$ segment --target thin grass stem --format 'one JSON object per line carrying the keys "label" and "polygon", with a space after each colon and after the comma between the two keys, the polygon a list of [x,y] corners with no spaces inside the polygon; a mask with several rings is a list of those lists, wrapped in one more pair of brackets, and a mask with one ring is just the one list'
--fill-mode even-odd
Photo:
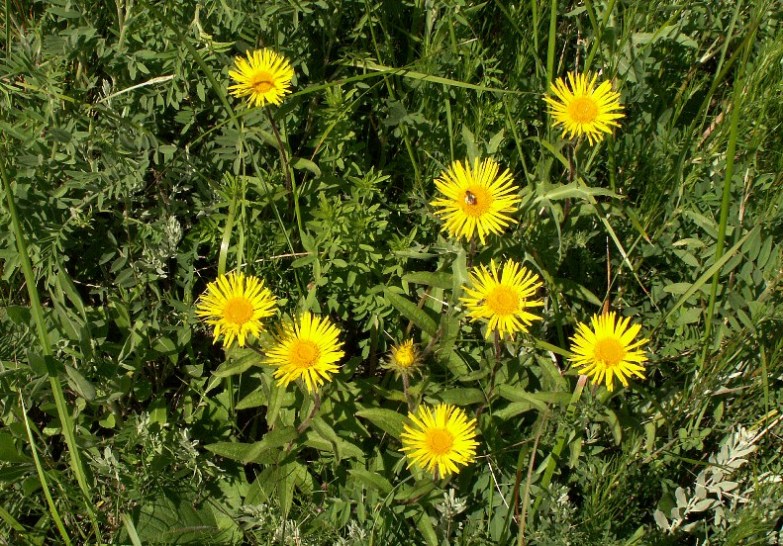
{"label": "thin grass stem", "polygon": [[67,546],[72,544],[55,504],[49,488],[47,479],[39,457],[37,447],[32,432],[27,414],[27,410],[25,406],[22,392],[18,391],[19,398],[22,409],[22,414],[29,443],[31,448],[31,452],[42,489],[48,505],[49,511],[62,538]]}
{"label": "thin grass stem", "polygon": [[59,377],[59,373],[53,364],[52,359],[53,351],[50,343],[42,306],[38,292],[37,285],[21,223],[19,219],[11,186],[4,161],[0,161],[0,176],[10,215],[12,227],[30,301],[30,308],[41,348],[44,358],[57,412],[68,449],[70,463],[84,498],[86,509],[97,539],[100,543],[100,530],[96,516],[91,506],[91,489],[88,484],[78,445],[75,436],[74,424],[71,417]]}

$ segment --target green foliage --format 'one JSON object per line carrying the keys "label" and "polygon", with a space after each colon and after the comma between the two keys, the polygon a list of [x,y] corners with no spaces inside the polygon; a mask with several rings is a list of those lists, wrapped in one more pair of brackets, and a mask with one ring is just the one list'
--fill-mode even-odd
{"label": "green foliage", "polygon": [[[783,191],[783,47],[780,2],[489,2],[249,1],[156,2],[152,0],[16,0],[0,3],[0,159],[3,171],[0,247],[0,544],[461,544],[779,544],[783,470],[778,456],[783,404]],[[263,278],[279,299],[280,317],[305,310],[328,316],[339,326],[347,358],[317,399],[295,386],[279,387],[259,353],[270,341],[266,332],[248,348],[222,349],[194,313],[195,300],[218,274],[235,268]],[[490,156],[513,172],[521,201],[515,224],[477,249],[446,238],[432,213],[433,181],[451,160]],[[519,260],[543,278],[547,303],[531,333],[495,344],[467,318],[460,300],[470,267],[508,258]],[[647,379],[611,393],[590,384],[576,397],[577,378],[567,362],[570,335],[605,303],[637,322],[650,342]],[[599,71],[620,91],[626,114],[619,129],[597,146],[572,145],[551,127],[543,100],[551,71]],[[446,481],[409,467],[399,447],[407,409],[422,402],[456,404],[478,420],[477,460]],[[289,57],[297,75],[282,106],[250,110],[226,92],[234,56],[265,45]],[[380,368],[391,346],[412,336],[425,356],[421,373],[405,382]]]}

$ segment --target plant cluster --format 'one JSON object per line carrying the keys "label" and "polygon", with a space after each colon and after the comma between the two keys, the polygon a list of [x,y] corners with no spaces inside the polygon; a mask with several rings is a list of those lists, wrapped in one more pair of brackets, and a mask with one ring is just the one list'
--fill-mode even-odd
{"label": "plant cluster", "polygon": [[0,257],[0,544],[487,544],[734,544],[779,542],[783,468],[778,456],[783,425],[782,157],[783,51],[779,2],[537,2],[315,0],[300,2],[118,0],[109,6],[89,0],[16,0],[0,5],[0,110],[2,191]]}

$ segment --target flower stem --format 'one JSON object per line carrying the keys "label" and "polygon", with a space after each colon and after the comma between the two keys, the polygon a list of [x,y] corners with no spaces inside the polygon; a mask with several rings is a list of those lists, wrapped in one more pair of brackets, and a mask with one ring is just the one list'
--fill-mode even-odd
{"label": "flower stem", "polygon": [[409,411],[413,412],[414,408],[414,404],[409,392],[409,378],[407,374],[402,374],[403,391],[406,399]]}
{"label": "flower stem", "polygon": [[492,332],[494,336],[493,340],[495,360],[491,371],[490,383],[486,395],[486,401],[477,409],[476,416],[476,420],[478,420],[485,407],[489,404],[494,392],[496,376],[500,366],[501,356],[501,338],[497,329]]}
{"label": "flower stem", "polygon": [[530,512],[530,518],[534,516],[544,497],[550,484],[566,442],[566,436],[569,428],[568,424],[574,416],[577,404],[580,398],[588,378],[586,375],[580,375],[568,405],[566,412],[566,419],[558,428],[558,432],[555,446],[552,451],[548,460],[546,470],[539,486],[540,492]]}
{"label": "flower stem", "polygon": [[270,111],[267,107],[265,110],[271,125],[273,132],[278,144],[278,149],[285,176],[285,187],[288,192],[293,192],[293,181],[291,176],[287,154],[276,123]]}
{"label": "flower stem", "polygon": [[321,405],[321,399],[320,392],[316,391],[313,396],[313,407],[310,412],[306,419],[301,423],[297,429],[297,433],[300,434],[304,432],[311,424]]}
{"label": "flower stem", "polygon": [[475,237],[471,237],[469,247],[466,266],[469,270],[473,265],[473,260],[476,253],[477,244]]}
{"label": "flower stem", "polygon": [[[548,411],[541,418],[535,435],[534,442],[530,455],[525,485],[521,505],[521,514],[517,512],[517,521],[519,526],[518,539],[518,546],[525,546],[525,540],[526,520],[530,494],[530,489],[537,451],[541,436],[549,417]],[[521,470],[522,458],[524,449],[522,447],[518,461],[517,474],[514,491],[514,510],[518,512],[519,508],[518,498],[521,479]]]}
{"label": "flower stem", "polygon": [[300,241],[303,237],[304,231],[302,223],[302,216],[300,211],[297,187],[291,169],[288,156],[285,150],[285,146],[282,139],[276,123],[270,110],[266,109],[267,116],[269,120],[275,137],[277,142],[282,166],[285,176],[285,188],[289,194],[289,207],[293,203],[295,215],[300,236]]}

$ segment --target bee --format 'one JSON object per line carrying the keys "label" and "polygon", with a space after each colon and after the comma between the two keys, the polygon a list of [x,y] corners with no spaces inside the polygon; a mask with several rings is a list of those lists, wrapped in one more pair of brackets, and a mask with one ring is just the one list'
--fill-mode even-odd
{"label": "bee", "polygon": [[477,200],[476,196],[470,191],[468,189],[465,193],[465,197],[464,200],[467,205],[471,205],[472,206],[477,204]]}

